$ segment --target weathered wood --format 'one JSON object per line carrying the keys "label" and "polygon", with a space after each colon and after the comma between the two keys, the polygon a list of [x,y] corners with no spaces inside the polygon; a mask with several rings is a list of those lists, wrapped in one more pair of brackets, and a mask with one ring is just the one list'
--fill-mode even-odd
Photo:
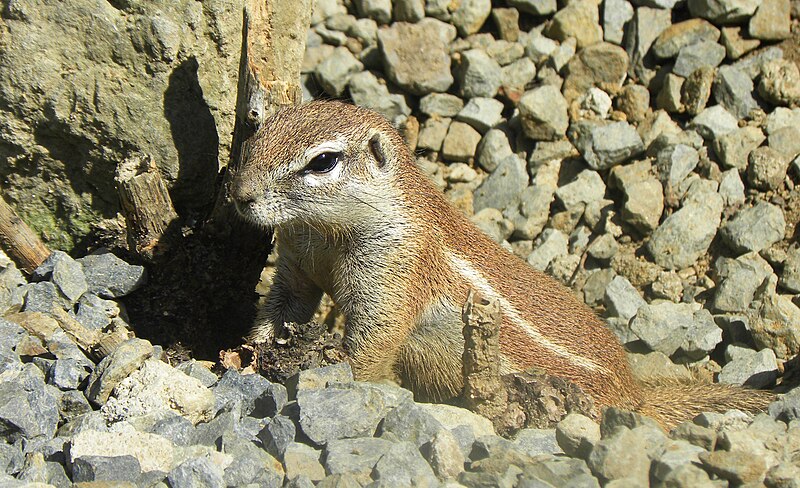
{"label": "weathered wood", "polygon": [[[312,6],[312,0],[247,0],[244,7],[242,52],[240,62],[235,124],[229,164],[210,220],[211,228],[218,232],[231,232],[231,217],[234,212],[230,200],[230,184],[241,163],[240,158],[243,145],[258,129],[263,121],[282,107],[297,104],[302,101],[302,91],[300,85],[300,67],[304,56],[306,31],[309,23]],[[239,234],[243,229],[236,225],[235,233]]]}
{"label": "weathered wood", "polygon": [[23,270],[28,273],[32,272],[52,253],[42,242],[33,230],[20,219],[15,212],[0,194],[0,244],[12,260]]}
{"label": "weathered wood", "polygon": [[506,410],[508,401],[506,388],[500,376],[501,359],[500,354],[499,334],[502,315],[498,301],[490,302],[470,291],[462,312],[464,342],[463,365],[464,387],[462,398],[468,408],[491,419],[497,417]]}
{"label": "weathered wood", "polygon": [[166,185],[151,155],[136,153],[117,166],[116,181],[121,207],[126,220],[128,245],[130,250],[149,260],[155,255],[165,251],[168,245],[164,238],[169,226],[177,221],[178,216],[174,207]]}

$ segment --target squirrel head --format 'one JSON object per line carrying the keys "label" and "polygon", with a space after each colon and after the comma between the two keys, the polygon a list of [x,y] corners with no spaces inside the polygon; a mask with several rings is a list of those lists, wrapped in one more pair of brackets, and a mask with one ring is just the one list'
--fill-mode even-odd
{"label": "squirrel head", "polygon": [[384,117],[369,110],[335,101],[316,101],[283,109],[266,120],[253,137],[244,144],[242,151],[242,164],[231,185],[232,197],[240,214],[255,224],[272,228],[294,223],[319,224],[325,226],[347,226],[359,223],[359,214],[381,212],[391,203],[392,180],[397,173],[404,170],[404,165],[413,164],[413,159],[401,136]]}

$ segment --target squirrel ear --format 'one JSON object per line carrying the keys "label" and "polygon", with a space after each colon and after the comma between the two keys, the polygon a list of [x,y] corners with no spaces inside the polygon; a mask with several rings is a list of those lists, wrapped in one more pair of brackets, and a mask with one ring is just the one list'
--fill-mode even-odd
{"label": "squirrel ear", "polygon": [[368,143],[369,149],[376,161],[379,168],[383,168],[390,156],[391,149],[388,141],[384,138],[380,132],[375,132],[370,139]]}

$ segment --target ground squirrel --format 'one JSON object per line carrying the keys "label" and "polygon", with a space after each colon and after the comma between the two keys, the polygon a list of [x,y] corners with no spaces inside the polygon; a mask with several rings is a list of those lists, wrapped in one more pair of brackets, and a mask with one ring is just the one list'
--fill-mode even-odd
{"label": "ground squirrel", "polygon": [[266,121],[243,150],[243,165],[233,181],[232,196],[241,214],[257,225],[275,229],[278,257],[275,279],[253,330],[252,340],[269,341],[285,322],[305,323],[312,317],[324,292],[329,294],[347,318],[345,341],[356,377],[363,380],[394,379],[414,391],[418,399],[439,400],[459,395],[462,385],[462,332],[461,309],[471,289],[500,304],[503,318],[500,334],[503,372],[509,372],[534,366],[575,382],[591,395],[599,406],[615,406],[648,413],[669,426],[707,408],[763,405],[744,390],[713,385],[644,385],[634,380],[623,347],[602,321],[567,288],[533,268],[491,240],[450,204],[419,169],[403,138],[383,117],[369,110],[326,100],[284,109]]}

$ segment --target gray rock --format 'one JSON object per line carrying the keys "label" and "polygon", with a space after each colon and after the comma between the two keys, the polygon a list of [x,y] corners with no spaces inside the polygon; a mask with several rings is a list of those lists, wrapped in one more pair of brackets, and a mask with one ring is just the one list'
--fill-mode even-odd
{"label": "gray rock", "polygon": [[436,486],[439,482],[430,466],[421,455],[417,447],[411,442],[402,441],[397,443],[393,443],[380,460],[375,465],[373,475],[377,480],[389,486]]}
{"label": "gray rock", "polygon": [[362,484],[368,484],[371,480],[371,474],[376,464],[388,451],[392,445],[390,441],[379,438],[364,438],[333,440],[326,444],[323,456],[324,465],[327,473],[334,475],[346,474],[351,475]]}
{"label": "gray rock", "polygon": [[722,257],[718,258],[714,264],[715,272],[718,277],[718,285],[714,297],[714,309],[725,312],[742,312],[748,309],[753,299],[757,289],[761,286],[765,279],[773,273],[771,266],[755,252],[750,252],[733,259]]}
{"label": "gray rock", "polygon": [[464,106],[464,102],[459,98],[454,95],[443,93],[431,93],[420,98],[420,111],[430,116],[453,117],[459,113]]}
{"label": "gray rock", "polygon": [[800,293],[800,248],[795,247],[790,249],[785,260],[783,272],[781,274],[779,284],[785,289],[795,293]]}
{"label": "gray rock", "polygon": [[647,244],[647,248],[656,263],[666,269],[682,269],[690,266],[701,256],[706,253],[717,231],[723,206],[722,199],[717,193],[709,193],[705,202],[687,202],[682,208],[665,219],[653,233],[650,240]]}
{"label": "gray rock", "polygon": [[669,72],[665,78],[660,91],[656,99],[657,107],[671,113],[679,113],[685,111],[682,99],[683,86],[685,79]]}
{"label": "gray rock", "polygon": [[276,458],[282,458],[284,452],[287,446],[295,440],[296,432],[296,428],[294,422],[288,417],[279,414],[274,416],[271,420],[257,435],[258,439],[261,440],[264,449]]}
{"label": "gray rock", "polygon": [[480,133],[467,123],[455,121],[450,124],[442,146],[442,155],[446,160],[455,162],[458,161],[466,162],[474,158],[477,147],[481,139]]}
{"label": "gray rock", "polygon": [[0,443],[0,475],[4,474],[13,475],[18,473],[23,469],[24,457],[20,446],[4,443]]}
{"label": "gray rock", "polygon": [[624,276],[617,276],[610,282],[605,294],[605,305],[611,317],[618,317],[627,321],[634,317],[642,306],[646,305],[645,301],[638,292]]}
{"label": "gray rock", "polygon": [[89,255],[76,260],[83,265],[83,269],[89,288],[89,292],[104,298],[118,298],[129,294],[144,284],[146,280],[145,269],[141,266],[129,264],[109,252],[105,251]]}
{"label": "gray rock", "polygon": [[507,66],[513,62],[521,59],[524,55],[524,47],[520,44],[516,42],[511,42],[501,39],[494,40],[494,39],[487,43],[486,50],[487,54],[502,66]]}
{"label": "gray rock", "polygon": [[218,376],[207,367],[194,360],[194,358],[176,365],[176,368],[189,376],[199,380],[205,387],[211,387],[218,382]]}
{"label": "gray rock", "polygon": [[748,162],[748,156],[751,151],[761,145],[766,138],[760,128],[752,126],[746,126],[731,131],[716,139],[714,146],[715,151],[719,156],[724,167],[729,168],[733,168],[743,172],[747,168]]}
{"label": "gray rock", "polygon": [[682,303],[661,302],[656,304],[649,304],[639,307],[637,315],[631,320],[631,330],[654,351],[658,351],[670,356],[676,352],[682,345],[686,332],[693,324],[693,312],[690,305]]}
{"label": "gray rock", "polygon": [[417,143],[417,148],[428,149],[435,151],[440,151],[443,143],[448,131],[451,122],[451,118],[446,118],[430,117],[421,127]]}
{"label": "gray rock", "polygon": [[769,348],[774,351],[777,357],[781,359],[789,359],[800,352],[800,332],[796,325],[800,320],[800,308],[793,303],[789,296],[774,294],[774,281],[765,286],[766,290],[759,303],[756,312],[749,314],[752,337],[757,349]]}
{"label": "gray rock", "polygon": [[321,481],[325,476],[325,470],[319,460],[321,452],[310,446],[292,441],[286,448],[283,457],[283,463],[285,470],[287,479],[292,479],[302,474],[306,476],[312,481]]}
{"label": "gray rock", "polygon": [[380,24],[386,24],[390,22],[392,18],[392,4],[391,0],[355,0],[355,4],[357,11],[361,17],[368,17],[373,19]]}
{"label": "gray rock", "polygon": [[720,105],[716,105],[705,109],[692,120],[688,127],[695,130],[706,140],[712,143],[726,134],[730,133],[738,128],[738,120]]}
{"label": "gray rock", "polygon": [[757,252],[767,248],[785,237],[785,222],[782,209],[767,202],[759,202],[755,206],[741,210],[720,229],[723,240],[730,248],[739,253],[753,251]]}
{"label": "gray rock", "polygon": [[759,456],[754,456],[743,451],[729,451],[717,450],[719,451],[700,453],[699,456],[705,470],[736,485],[739,485],[751,482],[755,482],[763,478],[766,470],[765,460]]}
{"label": "gray rock", "polygon": [[501,72],[501,83],[503,94],[512,100],[523,95],[527,86],[532,83],[537,73],[535,63],[526,57],[502,67]]}
{"label": "gray rock", "polygon": [[800,152],[800,128],[792,126],[788,126],[774,131],[770,134],[768,143],[769,147],[784,155],[791,160],[795,158]]}
{"label": "gray rock", "polygon": [[791,35],[791,9],[790,2],[783,0],[767,0],[761,3],[754,16],[750,19],[748,32],[752,38],[770,41],[788,39]]}
{"label": "gray rock", "polygon": [[230,368],[219,380],[213,391],[216,399],[215,410],[219,411],[227,406],[240,403],[242,415],[246,415],[256,418],[263,418],[272,417],[284,407],[288,400],[288,394],[286,389],[283,385],[270,382],[265,378],[257,374],[242,375]]}
{"label": "gray rock", "polygon": [[[298,391],[297,400],[299,411],[299,425],[302,430],[314,443],[321,444],[336,439],[367,436],[373,435],[385,412],[385,404],[382,396],[372,389],[364,387],[349,389],[330,387],[325,389]],[[337,422],[329,422],[330,418],[336,418]]]}
{"label": "gray rock", "polygon": [[608,0],[603,10],[603,15],[602,22],[604,41],[618,45],[621,45],[624,38],[624,26],[633,18],[634,10],[630,3],[626,0]]}
{"label": "gray rock", "polygon": [[496,242],[501,243],[510,237],[514,230],[514,224],[508,219],[504,218],[503,214],[500,210],[492,208],[484,208],[469,218],[476,226],[489,236]]}
{"label": "gray rock", "polygon": [[87,398],[96,405],[104,404],[113,390],[121,381],[138,368],[149,358],[153,355],[154,348],[148,341],[134,338],[124,342],[109,355],[104,358],[91,373],[85,392]]}
{"label": "gray rock", "polygon": [[407,441],[419,447],[431,441],[437,432],[444,429],[443,425],[427,411],[423,408],[411,402],[408,402],[401,405],[387,414],[381,427],[381,431],[384,437],[389,434],[402,441]]}
{"label": "gray rock", "polygon": [[493,20],[501,39],[511,42],[517,42],[519,39],[519,10],[512,8],[492,8],[492,20]]}
{"label": "gray rock", "polygon": [[528,186],[528,178],[525,161],[514,154],[501,161],[497,167],[474,192],[473,206],[475,211],[479,211],[485,208],[495,208],[501,210],[517,204],[520,193]]}
{"label": "gray rock", "polygon": [[609,233],[603,233],[592,241],[587,248],[587,253],[592,257],[599,260],[609,260],[617,253],[619,246],[613,235]]}
{"label": "gray rock", "polygon": [[519,239],[531,240],[536,238],[541,232],[546,224],[549,217],[551,204],[554,198],[555,186],[547,185],[536,183],[524,189],[520,195],[519,206],[515,207],[507,207],[503,215],[513,223],[513,235]]}
{"label": "gray rock", "polygon": [[569,103],[581,96],[592,87],[601,86],[605,91],[614,92],[621,88],[629,66],[629,56],[620,46],[603,42],[598,42],[582,49],[570,59],[566,67],[567,73],[564,80],[563,89],[564,96]]}
{"label": "gray rock", "polygon": [[699,156],[698,151],[691,147],[683,144],[678,144],[673,146],[669,146],[658,152],[657,159],[657,167],[660,180],[665,184],[672,188],[676,187],[692,172],[699,162]]}
{"label": "gray rock", "polygon": [[54,313],[55,310],[65,310],[70,308],[70,301],[60,293],[57,287],[51,282],[30,283],[26,288],[25,304],[23,310],[26,312],[40,312],[46,314]]}
{"label": "gray rock", "polygon": [[547,65],[538,72],[537,79],[552,85],[557,85],[562,83],[562,79],[558,75],[576,54],[576,47],[577,41],[573,38],[569,38],[556,47],[547,61]]}
{"label": "gray rock", "polygon": [[705,41],[716,42],[720,36],[720,31],[710,23],[702,19],[695,18],[676,23],[671,26],[660,33],[658,37],[652,45],[652,51],[655,56],[663,59],[672,58],[678,55],[684,47]]}
{"label": "gray rock", "polygon": [[453,434],[447,430],[440,430],[434,436],[431,441],[423,445],[420,450],[428,463],[430,465],[438,479],[443,480],[450,478],[457,478],[460,473],[464,471],[465,457],[457,440]]}
{"label": "gray rock", "polygon": [[687,5],[692,16],[701,17],[719,25],[736,24],[752,16],[760,4],[757,0],[689,0]]}
{"label": "gray rock", "polygon": [[533,251],[527,258],[527,263],[534,268],[543,271],[557,258],[568,254],[568,237],[557,229],[545,229],[537,241]]}
{"label": "gray rock", "polygon": [[602,41],[603,31],[599,24],[599,12],[598,5],[590,1],[582,0],[567,4],[556,12],[551,21],[544,29],[547,36],[562,42],[569,38],[577,39],[577,47],[581,49]]}
{"label": "gray rock", "polygon": [[230,462],[224,468],[223,478],[226,486],[240,486],[253,485],[278,488],[284,486],[284,469],[280,462],[255,444],[244,438],[226,432],[220,442],[225,455],[229,456]]}
{"label": "gray rock", "polygon": [[719,375],[718,381],[725,384],[742,385],[754,388],[765,388],[773,385],[778,376],[777,358],[771,349],[763,349],[757,352],[753,350],[730,345],[726,350],[726,354],[729,358],[729,362],[724,365]]}
{"label": "gray rock", "polygon": [[554,140],[562,138],[565,134],[568,126],[567,102],[558,88],[550,85],[545,85],[525,93],[519,101],[519,115],[523,130],[527,136],[535,140]]}
{"label": "gray rock", "polygon": [[643,234],[648,234],[657,228],[664,208],[664,192],[661,183],[653,177],[630,185],[625,187],[626,198],[621,214],[623,220]]}
{"label": "gray rock", "polygon": [[502,160],[514,154],[513,153],[508,137],[504,131],[497,129],[491,129],[485,133],[481,140],[477,149],[477,156],[476,160],[480,167],[489,172],[493,172]]}
{"label": "gray rock", "polygon": [[595,475],[606,481],[622,479],[627,479],[641,486],[647,485],[649,478],[650,460],[647,454],[648,447],[646,439],[636,430],[622,429],[614,435],[600,440],[593,448],[587,460],[587,464]]}
{"label": "gray rock", "polygon": [[536,462],[525,465],[519,479],[519,487],[529,487],[570,486],[588,488],[595,488],[600,486],[597,480],[593,475],[584,461],[565,457],[553,457],[539,460]]}
{"label": "gray rock", "polygon": [[679,352],[685,357],[691,360],[699,360],[711,353],[722,340],[722,329],[717,326],[708,310],[702,309],[694,312],[693,319],[685,333],[683,341],[680,346]]}
{"label": "gray rock", "polygon": [[40,370],[32,364],[27,364],[17,371],[6,371],[0,379],[0,435],[6,442],[13,443],[22,438],[32,440],[39,438],[48,439],[54,436],[59,418],[57,407],[57,401],[45,385],[44,378]]}
{"label": "gray rock", "polygon": [[25,278],[16,266],[9,261],[7,264],[0,263],[0,313],[16,306],[21,306],[24,302],[24,294],[27,287],[27,282]]}
{"label": "gray rock", "polygon": [[458,4],[452,12],[450,21],[456,26],[460,35],[464,37],[479,31],[491,12],[491,0],[464,0]]}
{"label": "gray rock", "polygon": [[795,106],[800,100],[800,70],[794,62],[782,59],[778,59],[769,61],[764,64],[758,86],[758,92],[761,97],[774,105],[783,106]]}
{"label": "gray rock", "polygon": [[[423,95],[433,92],[445,92],[454,81],[450,71],[450,58],[448,45],[456,36],[455,28],[436,19],[425,19],[415,24],[400,22],[378,31],[378,39],[383,55],[384,67],[389,78],[400,87],[415,95]],[[418,69],[422,65],[426,69]]]}
{"label": "gray rock", "polygon": [[794,420],[800,419],[800,388],[795,388],[783,395],[769,406],[769,413],[774,419],[788,423]]}
{"label": "gray rock", "polygon": [[605,196],[606,186],[601,176],[596,171],[588,170],[584,170],[577,175],[572,181],[560,187],[556,190],[555,194],[558,199],[566,209],[570,209],[580,204],[588,204],[588,203],[601,200]]}
{"label": "gray rock", "polygon": [[87,413],[92,411],[92,408],[88,401],[81,391],[75,390],[63,391],[58,400],[58,409],[60,418],[65,422],[68,422]]}
{"label": "gray rock", "polygon": [[502,82],[501,75],[501,69],[498,63],[490,57],[484,51],[477,49],[472,49],[462,53],[460,63],[456,72],[456,79],[458,82],[460,93],[464,98],[481,97],[493,98],[497,92]]}
{"label": "gray rock", "polygon": [[476,97],[470,99],[461,111],[457,114],[456,119],[467,123],[482,133],[484,133],[499,123],[502,119],[503,103],[495,99]]}
{"label": "gray rock", "polygon": [[50,280],[56,285],[64,296],[66,296],[73,304],[88,288],[82,266],[67,254],[57,250],[52,252],[48,258],[32,273],[32,279],[37,280]]}
{"label": "gray rock", "polygon": [[529,13],[534,15],[541,16],[552,14],[556,12],[557,8],[556,0],[508,0],[509,5],[518,9],[523,12]]}
{"label": "gray rock", "polygon": [[715,73],[713,68],[708,66],[704,66],[696,69],[687,77],[681,88],[681,102],[686,113],[690,115],[697,115],[705,109],[711,96],[711,92]]}
{"label": "gray rock", "polygon": [[702,41],[697,43],[683,47],[678,54],[672,72],[680,76],[687,77],[700,67],[709,67],[713,68],[719,65],[725,57],[726,51],[723,46],[713,41]]}
{"label": "gray rock", "polygon": [[167,411],[172,411],[185,417],[193,423],[211,420],[215,412],[215,397],[211,390],[204,387],[200,381],[185,374],[157,359],[149,359],[138,369],[119,382],[114,389],[114,397],[109,399],[101,410],[110,420],[115,421]]}
{"label": "gray rock", "polygon": [[699,463],[699,459],[698,455],[706,450],[700,447],[682,440],[667,442],[664,452],[659,458],[653,461],[652,470],[652,475],[658,480],[662,481],[670,479],[683,478],[689,476],[693,479],[697,477],[702,480],[703,475],[707,479],[708,477],[701,469],[699,474],[691,473],[685,473],[675,472],[686,466],[693,466]]}
{"label": "gray rock", "polygon": [[62,390],[74,390],[78,388],[81,383],[89,374],[81,363],[73,358],[65,358],[63,359],[57,359],[48,373],[47,378],[47,383],[55,386]]}
{"label": "gray rock", "polygon": [[536,31],[530,31],[525,47],[525,55],[537,64],[540,64],[554,53],[559,46],[556,42]]}
{"label": "gray rock", "polygon": [[748,116],[750,112],[759,107],[752,94],[754,87],[752,79],[744,72],[732,66],[723,66],[718,69],[714,82],[713,91],[715,100],[733,115],[738,118],[744,118]]}
{"label": "gray rock", "polygon": [[170,487],[177,488],[204,487],[202,488],[223,488],[227,485],[224,480],[224,472],[222,468],[207,457],[201,457],[187,460],[169,472],[167,478]]}
{"label": "gray rock", "polygon": [[570,137],[576,147],[591,168],[597,170],[603,170],[624,162],[641,153],[644,149],[643,143],[635,128],[626,122],[615,122],[606,125],[590,126],[573,125],[570,129]]}
{"label": "gray rock", "polygon": [[721,42],[725,46],[727,53],[727,58],[731,60],[737,60],[746,54],[759,47],[761,43],[758,39],[753,39],[743,36],[742,27],[736,26],[722,28]]}
{"label": "gray rock", "polygon": [[629,74],[646,80],[650,79],[656,74],[645,65],[645,58],[648,54],[653,43],[661,33],[672,25],[671,11],[666,9],[645,7],[638,7],[635,11],[633,19],[629,24],[624,48],[630,57]]}
{"label": "gray rock", "polygon": [[790,109],[783,107],[777,107],[767,116],[765,130],[767,134],[771,134],[785,127],[794,127],[800,124],[800,109]]}
{"label": "gray rock", "polygon": [[600,429],[598,424],[589,418],[579,414],[571,413],[564,418],[556,427],[556,437],[558,444],[567,456],[586,459],[589,455],[594,447],[600,440]]}
{"label": "gray rock", "polygon": [[305,390],[312,390],[321,389],[331,385],[343,386],[354,381],[352,370],[348,362],[342,362],[336,364],[299,371],[297,374],[289,378],[285,383],[290,398],[294,399],[298,391]]}
{"label": "gray rock", "polygon": [[514,443],[517,449],[532,457],[542,455],[564,453],[557,440],[557,434],[555,429],[543,429],[525,428],[518,432],[514,439]]}
{"label": "gray rock", "polygon": [[381,114],[394,124],[398,124],[411,114],[411,110],[407,104],[404,96],[399,93],[391,93],[385,82],[381,83],[375,75],[368,71],[363,71],[352,76],[349,81],[349,93],[355,104],[361,106],[371,109]]}
{"label": "gray rock", "polygon": [[362,71],[364,67],[362,63],[356,59],[348,49],[344,47],[337,47],[330,56],[318,64],[315,71],[316,80],[329,96],[340,97],[344,92],[351,77],[356,73]]}
{"label": "gray rock", "polygon": [[731,169],[722,173],[719,189],[719,193],[723,200],[726,206],[733,206],[742,204],[745,200],[744,185],[737,169]]}
{"label": "gray rock", "polygon": [[98,456],[86,456],[75,459],[72,464],[72,479],[75,483],[100,481],[135,482],[141,474],[140,466],[136,458],[129,456],[106,457]]}
{"label": "gray rock", "polygon": [[624,113],[629,121],[636,123],[641,123],[645,121],[650,111],[650,103],[651,99],[649,90],[645,87],[640,85],[631,84],[625,86],[615,100],[615,104],[618,110]]}
{"label": "gray rock", "polygon": [[103,299],[93,294],[87,293],[82,296],[78,302],[75,317],[83,326],[89,329],[101,330],[110,325],[113,319],[119,316],[121,311],[116,301]]}
{"label": "gray rock", "polygon": [[790,160],[786,155],[768,146],[756,147],[751,151],[748,157],[748,166],[747,175],[750,186],[756,189],[764,191],[774,190],[783,183],[789,166]]}
{"label": "gray rock", "polygon": [[425,14],[425,0],[398,0],[393,3],[393,14],[395,22],[417,22],[424,18]]}
{"label": "gray rock", "polygon": [[151,416],[155,420],[150,427],[139,426],[140,430],[155,434],[168,440],[177,445],[191,445],[194,439],[195,429],[191,421],[184,417],[171,411],[162,411]]}

